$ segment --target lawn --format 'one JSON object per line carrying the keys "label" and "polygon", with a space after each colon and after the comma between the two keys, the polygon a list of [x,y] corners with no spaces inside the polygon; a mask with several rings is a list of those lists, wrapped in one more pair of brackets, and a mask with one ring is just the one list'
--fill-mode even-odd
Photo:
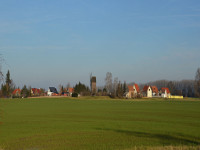
{"label": "lawn", "polygon": [[173,100],[153,99],[127,100],[121,100],[117,99],[113,100],[103,97],[84,97],[79,99],[61,98],[46,98],[12,99],[0,99],[0,149],[7,150],[53,150],[76,149],[135,149],[154,148],[159,147],[164,148],[165,146],[169,148],[172,147],[191,148],[198,149],[200,144],[200,99]]}

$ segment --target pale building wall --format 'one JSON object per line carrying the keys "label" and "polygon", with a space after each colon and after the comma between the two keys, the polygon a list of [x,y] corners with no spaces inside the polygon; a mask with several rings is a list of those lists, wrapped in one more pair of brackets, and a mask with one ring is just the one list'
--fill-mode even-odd
{"label": "pale building wall", "polygon": [[167,98],[168,94],[167,96],[167,90],[165,90],[165,93],[162,93],[161,97],[166,98]]}
{"label": "pale building wall", "polygon": [[48,96],[52,96],[53,92],[52,91],[51,93],[49,88],[47,94]]}
{"label": "pale building wall", "polygon": [[147,92],[147,97],[152,97],[152,90],[150,86],[149,85]]}
{"label": "pale building wall", "polygon": [[137,95],[137,91],[135,85],[133,85],[134,95],[136,96]]}

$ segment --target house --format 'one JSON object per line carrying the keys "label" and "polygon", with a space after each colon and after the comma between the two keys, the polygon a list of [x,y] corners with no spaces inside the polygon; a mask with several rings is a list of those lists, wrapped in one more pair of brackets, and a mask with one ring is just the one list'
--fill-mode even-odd
{"label": "house", "polygon": [[68,96],[72,96],[72,93],[74,93],[74,88],[70,88],[70,86],[67,90]]}
{"label": "house", "polygon": [[35,88],[31,88],[31,95],[34,96],[39,96],[40,94],[40,89]]}
{"label": "house", "polygon": [[12,93],[13,96],[21,96],[21,90],[19,89],[15,89]]}
{"label": "house", "polygon": [[129,98],[129,92],[125,92],[123,95],[123,97],[128,98]]}
{"label": "house", "polygon": [[151,86],[144,86],[143,91],[142,92],[144,97],[150,97],[148,98],[152,97],[152,91]]}
{"label": "house", "polygon": [[128,92],[125,94],[126,98],[133,98],[134,96],[134,90],[132,85],[129,85],[128,88]]}
{"label": "house", "polygon": [[49,87],[47,94],[49,96],[58,96],[58,93],[56,88],[54,87]]}
{"label": "house", "polygon": [[155,86],[151,86],[152,92],[152,96],[159,96],[158,88]]}
{"label": "house", "polygon": [[170,96],[171,95],[169,89],[165,87],[164,87],[162,88],[161,89],[161,93],[162,91],[161,96],[161,97],[166,98]]}
{"label": "house", "polygon": [[136,97],[140,94],[140,90],[138,84],[134,84],[133,86],[134,94],[135,98]]}

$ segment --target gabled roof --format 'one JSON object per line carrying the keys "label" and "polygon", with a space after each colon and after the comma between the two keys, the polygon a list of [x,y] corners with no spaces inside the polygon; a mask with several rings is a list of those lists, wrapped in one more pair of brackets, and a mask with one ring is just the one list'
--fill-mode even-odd
{"label": "gabled roof", "polygon": [[68,92],[71,93],[75,92],[74,91],[74,88],[68,88]]}
{"label": "gabled roof", "polygon": [[19,89],[15,89],[12,94],[15,95],[17,93],[21,93],[21,90]]}
{"label": "gabled roof", "polygon": [[58,94],[57,89],[54,87],[49,87],[50,92],[52,92]]}
{"label": "gabled roof", "polygon": [[135,88],[136,88],[137,92],[141,92],[140,91],[138,84],[134,84]]}
{"label": "gabled roof", "polygon": [[35,94],[38,93],[36,94],[40,93],[40,89],[34,88],[31,89],[34,95]]}
{"label": "gabled roof", "polygon": [[153,94],[154,93],[158,93],[158,88],[155,86],[151,86]]}
{"label": "gabled roof", "polygon": [[164,93],[166,89],[168,95],[170,93],[169,88],[164,87],[162,88],[161,89],[163,93]]}
{"label": "gabled roof", "polygon": [[143,91],[146,92],[148,90],[149,86],[145,85],[147,86],[144,86]]}
{"label": "gabled roof", "polygon": [[133,86],[129,85],[128,88],[129,91],[134,91]]}

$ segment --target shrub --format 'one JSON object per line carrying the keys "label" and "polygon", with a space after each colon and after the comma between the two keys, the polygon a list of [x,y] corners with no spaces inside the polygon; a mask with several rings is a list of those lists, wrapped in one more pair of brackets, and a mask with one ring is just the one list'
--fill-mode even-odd
{"label": "shrub", "polygon": [[72,97],[78,97],[78,93],[72,93]]}

